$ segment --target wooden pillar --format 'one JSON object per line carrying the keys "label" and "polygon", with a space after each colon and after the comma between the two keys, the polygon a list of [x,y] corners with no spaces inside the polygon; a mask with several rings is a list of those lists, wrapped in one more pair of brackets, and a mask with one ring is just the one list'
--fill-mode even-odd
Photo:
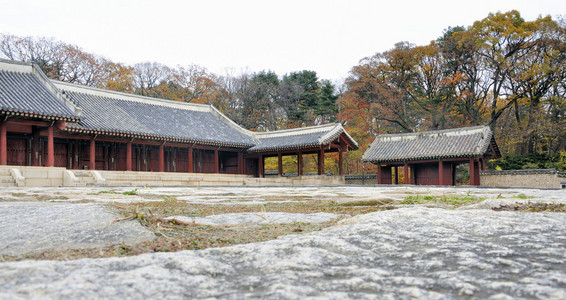
{"label": "wooden pillar", "polygon": [[245,174],[244,163],[243,157],[243,153],[242,151],[238,151],[238,173],[241,174]]}
{"label": "wooden pillar", "polygon": [[303,162],[302,151],[299,151],[298,154],[298,176],[302,176],[303,174]]}
{"label": "wooden pillar", "polygon": [[444,181],[444,171],[443,162],[440,158],[438,165],[438,172],[439,176],[438,183],[440,185],[446,185]]}
{"label": "wooden pillar", "polygon": [[128,141],[126,147],[126,171],[132,171],[132,142],[130,141]]}
{"label": "wooden pillar", "polygon": [[282,160],[282,156],[281,152],[278,152],[278,176],[281,177],[283,176],[283,171]]}
{"label": "wooden pillar", "polygon": [[138,156],[138,158],[137,160],[140,166],[139,171],[147,171],[147,158],[146,160],[147,155],[146,146],[144,145],[142,145],[140,150],[138,151],[138,155],[141,151],[141,157]]}
{"label": "wooden pillar", "polygon": [[484,158],[480,158],[481,166],[481,170],[484,171],[487,169],[486,163],[486,159]]}
{"label": "wooden pillar", "polygon": [[325,153],[324,152],[324,148],[321,148],[319,152],[318,150],[318,175],[324,175],[325,170],[324,169],[324,157]]}
{"label": "wooden pillar", "polygon": [[[95,170],[96,166],[95,147],[95,141],[94,137],[90,139],[89,156],[89,170]],[[49,157],[49,154],[48,155]]]}
{"label": "wooden pillar", "polygon": [[417,183],[417,179],[415,175],[416,172],[415,171],[416,166],[414,163],[410,168],[410,172],[409,170],[410,176],[410,183],[414,185],[418,184]]}
{"label": "wooden pillar", "polygon": [[404,162],[404,184],[408,184],[410,183],[409,178],[409,172],[408,163],[406,162]]}
{"label": "wooden pillar", "polygon": [[475,173],[475,160],[474,158],[470,158],[469,165],[469,169],[470,185],[476,185]]}
{"label": "wooden pillar", "polygon": [[[31,166],[39,166],[40,164],[39,160],[40,150],[40,130],[38,127],[34,126],[32,128],[32,133],[31,154],[32,152]],[[78,166],[78,161],[77,161],[73,163],[73,166]],[[79,150],[73,150],[76,152]],[[75,167],[75,169],[77,168],[79,167]]]}
{"label": "wooden pillar", "polygon": [[381,177],[383,177],[381,164],[378,163],[377,166],[377,184],[382,184],[383,180],[382,180],[383,178]]}
{"label": "wooden pillar", "polygon": [[7,165],[7,136],[6,121],[0,121],[0,165]]}
{"label": "wooden pillar", "polygon": [[214,152],[214,161],[215,169],[215,173],[220,173],[219,155],[219,153],[218,149],[215,149]]}
{"label": "wooden pillar", "polygon": [[394,169],[395,175],[394,180],[394,184],[397,185],[398,185],[399,180],[397,179],[399,179],[398,172],[399,169],[398,166],[395,166]]}
{"label": "wooden pillar", "polygon": [[259,156],[258,163],[258,174],[260,178],[263,178],[264,176],[264,159],[263,155],[260,154]]}
{"label": "wooden pillar", "polygon": [[189,173],[193,173],[194,171],[194,161],[193,152],[194,152],[192,147],[188,149],[188,171]]}
{"label": "wooden pillar", "polygon": [[165,168],[164,157],[164,145],[163,143],[159,145],[158,167],[158,171],[160,172],[164,172]]}
{"label": "wooden pillar", "polygon": [[80,142],[79,140],[75,140],[74,145],[74,158],[75,162],[74,167],[76,169],[82,169],[83,167],[82,165],[81,167],[80,157],[80,153],[81,151],[80,146]]}
{"label": "wooden pillar", "polygon": [[339,173],[339,175],[343,175],[343,152],[341,148],[339,150],[338,157]]}
{"label": "wooden pillar", "polygon": [[115,153],[114,149],[115,147],[115,143],[110,143],[108,150],[108,170],[115,170],[114,166],[115,158]]}
{"label": "wooden pillar", "polygon": [[46,166],[49,167],[53,167],[54,165],[54,127],[49,125],[48,130],[47,150],[47,157]]}

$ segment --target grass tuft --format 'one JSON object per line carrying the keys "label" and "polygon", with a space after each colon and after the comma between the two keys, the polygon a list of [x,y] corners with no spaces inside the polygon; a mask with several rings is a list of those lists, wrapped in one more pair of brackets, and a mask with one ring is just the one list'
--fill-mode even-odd
{"label": "grass tuft", "polygon": [[474,196],[468,191],[467,195],[463,197],[453,196],[448,196],[444,195],[441,197],[433,196],[429,195],[425,196],[419,195],[413,196],[409,196],[399,203],[403,205],[424,204],[430,204],[430,203],[451,205],[457,207],[471,204],[479,202],[485,200],[485,198]]}

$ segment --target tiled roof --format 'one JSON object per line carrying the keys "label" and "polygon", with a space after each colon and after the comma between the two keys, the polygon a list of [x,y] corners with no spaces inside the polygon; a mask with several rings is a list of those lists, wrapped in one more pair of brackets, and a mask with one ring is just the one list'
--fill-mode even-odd
{"label": "tiled roof", "polygon": [[461,158],[479,156],[483,155],[490,151],[490,143],[495,153],[491,154],[495,157],[501,157],[492,132],[488,126],[471,127],[415,133],[397,134],[386,134],[377,136],[372,144],[365,152],[362,157],[363,161],[376,163],[383,162],[407,161],[448,158]]}
{"label": "tiled roof", "polygon": [[341,141],[345,141],[350,149],[357,150],[358,146],[339,123],[262,133],[246,130],[228,118],[210,105],[200,105],[152,98],[81,86],[48,79],[36,65],[4,60],[0,60],[0,114],[56,120],[67,120],[66,129],[71,132],[158,140],[218,146],[244,148],[256,152],[311,148],[329,144],[342,136]]}
{"label": "tiled roof", "polygon": [[57,90],[37,67],[31,64],[0,60],[0,112],[9,115],[24,116],[55,120],[78,121],[80,110],[61,94]]}
{"label": "tiled roof", "polygon": [[82,119],[79,123],[67,125],[69,131],[96,133],[112,135],[120,135],[143,138],[158,139],[189,143],[247,148],[253,146],[256,142],[248,131],[238,126],[210,106],[163,100],[85,87],[59,82],[54,82],[75,104],[83,109]]}
{"label": "tiled roof", "polygon": [[358,145],[347,133],[339,122],[337,123],[324,125],[269,132],[255,133],[255,135],[259,142],[257,145],[248,150],[252,152],[290,150],[295,150],[322,146],[331,142],[343,134],[350,144],[352,149],[354,150],[358,149]]}

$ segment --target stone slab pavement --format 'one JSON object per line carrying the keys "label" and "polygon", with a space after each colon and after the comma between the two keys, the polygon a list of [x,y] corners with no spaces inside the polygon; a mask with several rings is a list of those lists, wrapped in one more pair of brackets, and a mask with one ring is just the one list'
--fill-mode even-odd
{"label": "stone slab pavement", "polygon": [[[350,194],[367,199],[374,197],[395,199],[417,194],[473,194],[488,198],[486,203],[459,209],[449,209],[438,207],[413,206],[361,215],[342,220],[338,225],[319,231],[298,235],[287,235],[271,241],[195,251],[144,254],[132,257],[90,259],[67,261],[25,261],[0,263],[0,299],[89,299],[112,298],[134,299],[145,298],[182,299],[205,298],[230,299],[420,299],[566,299],[566,213],[548,213],[494,211],[489,208],[498,203],[537,201],[566,203],[566,193],[562,191],[539,190],[420,188],[365,188],[361,187],[317,188],[289,188],[289,193],[315,194],[319,197],[348,198]],[[94,222],[101,212],[109,214],[91,236],[95,237],[116,216],[95,204],[69,203],[30,203],[29,207],[18,208],[33,211],[32,215],[42,221],[34,225],[52,223],[64,210],[66,218],[59,218],[63,228]],[[264,192],[282,195],[283,189],[233,189],[221,187],[201,189],[152,190],[153,193],[187,195],[199,191],[203,194],[237,193],[260,194]],[[25,224],[26,214],[7,201],[0,206],[0,223],[8,234]],[[39,236],[52,234],[57,228],[39,232]],[[80,240],[81,234],[71,231],[68,235]],[[524,194],[528,199],[512,198],[519,193]],[[80,215],[76,221],[65,220]]]}
{"label": "stone slab pavement", "polygon": [[134,244],[155,238],[154,234],[136,221],[112,222],[123,217],[111,211],[107,208],[97,204],[37,202],[0,202],[0,255],[16,255],[40,252],[54,249],[58,250],[109,246],[110,243],[117,244]]}

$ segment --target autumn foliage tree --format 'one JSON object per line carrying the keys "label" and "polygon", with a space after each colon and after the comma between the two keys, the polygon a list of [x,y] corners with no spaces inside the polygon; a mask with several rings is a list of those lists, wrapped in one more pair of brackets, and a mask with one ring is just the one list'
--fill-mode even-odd
{"label": "autumn foliage tree", "polygon": [[[315,71],[305,70],[279,75],[272,71],[230,73],[217,75],[198,65],[170,67],[156,62],[143,62],[131,65],[114,62],[106,58],[89,53],[74,45],[47,38],[20,37],[8,34],[0,34],[0,58],[36,63],[50,78],[88,86],[178,101],[213,105],[237,123],[250,130],[267,131],[337,122],[341,122],[350,134],[359,144],[361,151],[349,152],[344,156],[347,173],[375,172],[372,166],[361,164],[360,159],[363,152],[378,134],[433,130],[486,124],[494,130],[500,147],[504,155],[536,156],[541,153],[548,156],[566,156],[566,20],[557,21],[548,16],[531,21],[524,20],[518,11],[493,13],[469,26],[448,27],[438,39],[426,45],[416,45],[408,42],[397,43],[389,50],[361,59],[358,65],[352,67],[348,77],[336,87],[332,82],[319,78]],[[290,156],[283,159],[287,169],[293,170],[296,158]],[[335,157],[327,155],[329,169],[335,168]],[[305,166],[316,166],[316,158],[308,157]]]}

